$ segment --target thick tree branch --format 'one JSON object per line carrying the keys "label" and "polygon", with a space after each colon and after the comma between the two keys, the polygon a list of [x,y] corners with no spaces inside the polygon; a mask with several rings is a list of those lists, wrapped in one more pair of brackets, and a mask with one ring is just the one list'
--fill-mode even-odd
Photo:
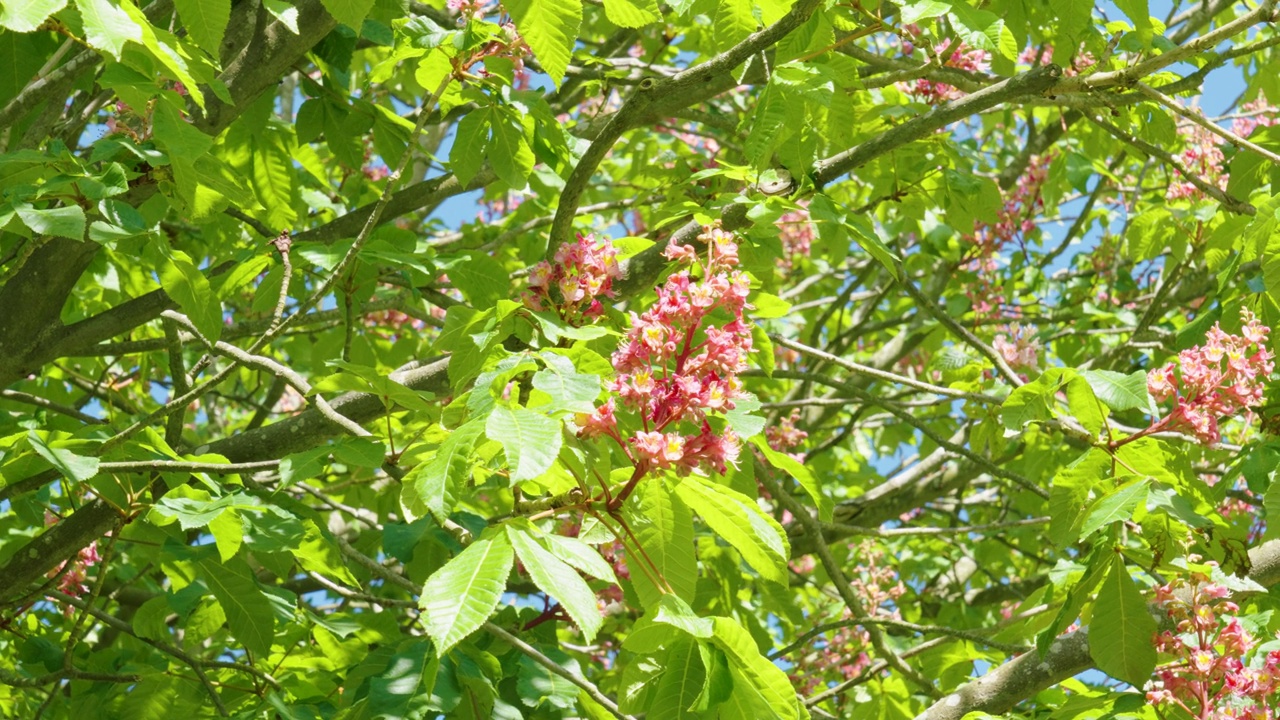
{"label": "thick tree branch", "polygon": [[[1053,641],[1043,661],[1037,653],[1027,653],[1006,663],[939,700],[918,716],[916,720],[959,720],[969,713],[979,711],[994,714],[1007,713],[1018,703],[1049,687],[1092,667],[1088,646],[1087,630],[1080,630]],[[1249,556],[1253,569],[1249,577],[1265,587],[1280,583],[1280,541],[1270,541],[1249,551]]]}

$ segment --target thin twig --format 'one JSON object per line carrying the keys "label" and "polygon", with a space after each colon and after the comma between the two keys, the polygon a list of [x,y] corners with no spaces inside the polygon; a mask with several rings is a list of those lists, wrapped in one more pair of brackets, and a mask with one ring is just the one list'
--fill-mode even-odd
{"label": "thin twig", "polygon": [[[822,534],[818,523],[801,504],[783,489],[763,462],[756,462],[756,476],[775,499],[779,501],[803,526],[807,534],[814,538],[815,552],[843,601],[852,615],[859,618],[869,617],[861,601],[855,594],[840,564],[835,560]],[[931,682],[902,660],[887,644],[878,626],[874,624],[862,625],[878,655],[930,697],[939,698],[941,694]]]}

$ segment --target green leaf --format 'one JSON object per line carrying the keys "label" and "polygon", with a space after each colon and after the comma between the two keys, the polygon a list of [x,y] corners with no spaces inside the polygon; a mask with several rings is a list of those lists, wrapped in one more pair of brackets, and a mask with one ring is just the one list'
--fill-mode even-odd
{"label": "green leaf", "polygon": [[1136,371],[1127,375],[1113,371],[1099,370],[1083,370],[1078,373],[1090,386],[1099,399],[1112,410],[1117,412],[1136,409],[1145,410],[1151,407],[1152,402],[1147,387],[1147,374],[1143,371]]}
{"label": "green leaf", "polygon": [[586,642],[591,642],[602,625],[603,621],[594,594],[586,583],[572,567],[544,548],[529,534],[533,527],[520,528],[515,522],[507,525],[507,534],[516,553],[535,585],[547,595],[557,600],[583,633]]}
{"label": "green leaf", "polygon": [[206,526],[229,509],[252,510],[260,512],[265,510],[262,502],[255,497],[240,493],[235,493],[216,498],[211,497],[207,491],[187,486],[175,489],[156,502],[149,511],[155,515],[166,520],[162,521],[152,518],[153,522],[171,522],[175,519],[184,531],[194,530]]}
{"label": "green leaf", "polygon": [[1080,38],[1084,31],[1092,25],[1092,12],[1094,4],[1091,0],[1049,0],[1049,7],[1052,12],[1052,17],[1056,18],[1060,30],[1069,38]]}
{"label": "green leaf", "polygon": [[1067,591],[1059,610],[1050,624],[1036,636],[1036,648],[1041,659],[1045,658],[1052,644],[1064,630],[1078,619],[1082,609],[1107,571],[1112,553],[1109,548],[1095,546],[1075,583],[1070,583],[1070,577],[1075,574],[1075,570],[1067,570],[1062,581],[1054,580],[1056,586],[1067,586]]}
{"label": "green leaf", "polygon": [[974,9],[962,3],[958,3],[952,6],[949,17],[958,37],[973,47],[999,53],[1011,60],[1016,59],[1017,51],[1016,44],[1012,45],[1012,55],[1010,55],[1011,44],[1002,39],[1007,30],[1002,19],[991,11]]}
{"label": "green leaf", "polygon": [[107,0],[75,0],[83,21],[85,38],[89,45],[109,53],[116,59],[120,59],[125,43],[129,41],[142,43],[142,29],[117,4]]}
{"label": "green leaf", "polygon": [[255,658],[265,659],[270,651],[274,635],[274,614],[271,604],[243,562],[233,562],[229,564],[216,563],[210,560],[204,560],[200,563],[202,579],[223,609],[230,632]]}
{"label": "green leaf", "polygon": [[901,10],[901,22],[905,24],[914,24],[921,21],[945,15],[951,10],[951,4],[932,0],[921,0],[917,2],[899,3]]}
{"label": "green leaf", "polygon": [[1066,547],[1075,543],[1079,536],[1079,529],[1091,490],[1097,483],[1108,475],[1112,460],[1106,452],[1097,448],[1092,448],[1069,465],[1059,470],[1053,480],[1049,498],[1050,519],[1049,539],[1060,547]]}
{"label": "green leaf", "polygon": [[593,547],[580,539],[552,534],[539,536],[551,553],[578,570],[591,576],[615,584],[617,579],[613,569]]}
{"label": "green leaf", "polygon": [[1267,521],[1264,539],[1268,540],[1280,537],[1280,472],[1272,471],[1269,475],[1268,486],[1263,498],[1263,505]]}
{"label": "green leaf", "polygon": [[35,233],[67,238],[80,241],[85,238],[86,220],[84,211],[76,205],[36,209],[24,203],[15,205],[14,210],[24,224]]}
{"label": "green leaf", "polygon": [[489,113],[474,111],[465,115],[457,124],[456,137],[449,158],[449,165],[459,182],[465,185],[474,178],[482,166],[488,144],[489,130]]}
{"label": "green leaf", "polygon": [[656,687],[656,696],[645,717],[654,720],[696,718],[700,714],[690,711],[696,704],[706,679],[706,671],[703,666],[697,642],[687,637],[680,637],[667,650],[664,662],[665,670]]}
{"label": "green leaf", "polygon": [[752,0],[717,0],[713,27],[717,50],[723,51],[742,41],[757,30],[758,24],[754,16]]}
{"label": "green leaf", "polygon": [[733,410],[722,411],[723,416],[740,440],[753,438],[758,435],[765,429],[766,418],[751,413],[761,407],[759,400],[749,393],[745,393],[742,397],[735,399],[735,406]]}
{"label": "green leaf", "polygon": [[272,230],[282,230],[291,228],[297,217],[293,204],[293,185],[297,172],[294,167],[290,146],[292,137],[278,128],[270,128],[255,136],[252,141],[253,152],[252,175],[253,186],[259,201],[267,210],[266,222]]}
{"label": "green leaf", "polygon": [[1131,518],[1134,511],[1145,498],[1149,485],[1147,478],[1137,478],[1126,483],[1106,494],[1094,502],[1080,529],[1080,538],[1087,538],[1096,530],[1111,523]]}
{"label": "green leaf", "polygon": [[569,63],[582,19],[582,0],[509,0],[504,3],[522,37],[527,43],[544,70],[558,87],[562,81]]}
{"label": "green leaf", "polygon": [[523,127],[518,118],[500,117],[493,118],[491,124],[492,138],[486,152],[486,156],[499,178],[514,190],[526,188],[528,178],[533,169],[535,159],[531,148],[525,136]]}
{"label": "green leaf", "polygon": [[223,326],[221,304],[214,294],[208,281],[185,252],[178,250],[168,250],[166,263],[160,270],[160,281],[167,295],[176,302],[200,332],[211,342],[216,342],[220,337]]}
{"label": "green leaf", "polygon": [[375,4],[375,0],[321,0],[324,7],[338,22],[346,25],[359,33],[366,17]]}
{"label": "green leaf", "polygon": [[220,58],[221,44],[230,16],[231,0],[175,0],[175,5],[185,27],[190,35],[213,59]]}
{"label": "green leaf", "polygon": [[787,562],[789,555],[789,546],[783,529],[773,518],[763,513],[753,500],[726,487],[709,483],[695,476],[688,476],[677,485],[676,491],[680,498],[703,519],[712,530],[740,552],[744,561],[766,579],[783,584],[787,583]]}
{"label": "green leaf", "polygon": [[881,238],[875,228],[868,219],[860,215],[847,215],[846,224],[850,230],[854,240],[875,259],[883,265],[892,277],[900,280],[898,266],[902,259],[888,247]]}
{"label": "green leaf", "polygon": [[601,382],[599,376],[578,373],[571,360],[563,356],[544,352],[541,357],[548,366],[535,374],[532,381],[533,387],[546,393],[552,398],[553,411],[592,412],[595,406],[595,402],[601,391]]}
{"label": "green leaf", "polygon": [[288,3],[286,0],[263,0],[263,6],[269,13],[283,24],[295,35],[299,34],[299,28],[297,23],[299,12],[297,7]]}
{"label": "green leaf", "polygon": [[759,292],[755,294],[750,303],[756,307],[751,312],[752,317],[760,319],[766,319],[784,317],[790,310],[792,304],[770,293]]}
{"label": "green leaf", "polygon": [[1110,571],[1099,589],[1088,634],[1090,654],[1100,670],[1115,678],[1140,688],[1150,677],[1157,662],[1157,653],[1151,641],[1158,628],[1139,589],[1130,576],[1121,555],[1115,554],[1112,559]]}
{"label": "green leaf", "polygon": [[833,519],[834,503],[826,494],[822,492],[819,480],[808,467],[785,453],[778,452],[769,447],[767,441],[762,437],[755,437],[752,441],[772,466],[789,474],[797,481],[814,502],[818,512],[819,521],[829,522]]}
{"label": "green leaf", "polygon": [[[579,688],[575,684],[555,673],[551,672],[536,661],[525,655],[521,655],[517,685],[517,690],[524,704],[536,708],[546,704],[562,710],[574,710],[578,705]],[[542,648],[545,655],[558,665],[576,676],[581,676],[582,672],[578,661],[557,648]]]}
{"label": "green leaf", "polygon": [[351,587],[360,587],[359,581],[346,566],[346,562],[338,546],[326,528],[323,528],[312,519],[305,518],[301,521],[304,532],[301,538],[296,538],[290,551],[305,570],[327,576],[344,583]]}
{"label": "green leaf", "polygon": [[98,472],[100,462],[99,458],[82,456],[63,448],[52,447],[45,442],[35,430],[30,430],[27,436],[34,450],[42,457],[49,462],[66,478],[82,482],[90,481]]}
{"label": "green leaf", "polygon": [[502,444],[511,473],[510,481],[514,483],[533,479],[545,473],[554,463],[562,445],[561,423],[533,410],[519,407],[514,408],[500,405],[494,407],[486,422],[486,433],[489,438]]}
{"label": "green leaf", "polygon": [[1080,377],[1075,377],[1066,383],[1065,390],[1069,408],[1071,413],[1089,433],[1095,437],[1100,432],[1106,421],[1103,409],[1090,384]]}
{"label": "green leaf", "polygon": [[665,671],[665,667],[660,656],[646,655],[632,658],[623,669],[620,688],[618,692],[619,709],[625,713],[643,713],[653,702],[656,690]]}
{"label": "green leaf", "polygon": [[[623,507],[623,515],[645,553],[653,562],[656,568],[678,597],[686,601],[693,601],[698,578],[694,546],[692,515],[687,505],[677,496],[672,494],[661,480],[655,479],[639,484],[630,499]],[[657,604],[663,594],[648,581],[644,573],[636,572],[631,576],[643,606],[650,608]]]}
{"label": "green leaf", "polygon": [[1149,43],[1152,30],[1148,0],[1116,0],[1116,6],[1131,20],[1136,31],[1144,44]]}
{"label": "green leaf", "polygon": [[638,653],[654,653],[670,645],[673,639],[680,637],[690,637],[702,639],[710,638],[713,633],[713,623],[711,619],[698,617],[685,601],[672,594],[664,594],[655,606],[650,607],[648,613],[632,626],[623,643],[625,649]]}
{"label": "green leaf", "polygon": [[391,657],[385,669],[370,679],[368,696],[367,717],[383,720],[406,720],[423,717],[424,701],[430,700],[440,665],[439,658],[432,653],[429,645],[424,639],[401,644],[401,649]]}
{"label": "green leaf", "polygon": [[1050,368],[1033,381],[1015,389],[1004,402],[1002,406],[1002,420],[1007,429],[1019,431],[1028,423],[1048,420],[1053,417],[1054,395],[1076,375],[1075,371],[1068,368]]}
{"label": "green leaf", "polygon": [[685,601],[674,595],[663,595],[652,615],[654,622],[670,625],[683,631],[694,638],[709,639],[714,633],[714,624],[711,619],[699,617]]}
{"label": "green leaf", "polygon": [[591,340],[608,335],[610,331],[606,327],[599,325],[589,325],[578,327],[568,324],[552,313],[528,311],[530,315],[538,322],[549,343],[558,343],[563,337],[572,340]]}
{"label": "green leaf", "polygon": [[715,617],[714,622],[714,635],[711,641],[727,655],[733,682],[733,696],[754,710],[750,717],[809,718],[808,712],[798,700],[796,693],[785,673],[761,654],[750,633],[734,620],[726,617]]}
{"label": "green leaf", "polygon": [[243,544],[245,527],[244,521],[234,509],[225,509],[207,522],[207,527],[214,538],[221,562],[225,563],[233,559]]}
{"label": "green leaf", "polygon": [[423,623],[428,634],[436,644],[437,652],[442,655],[481,626],[494,611],[506,588],[506,583],[514,558],[513,549],[506,534],[499,531],[484,534],[428,578],[418,602],[423,611]]}
{"label": "green leaf", "polygon": [[476,309],[483,310],[494,306],[498,300],[509,297],[511,293],[509,274],[501,264],[488,255],[478,252],[473,252],[459,262],[449,264],[446,268],[451,282],[462,292],[465,299]]}
{"label": "green leaf", "polygon": [[417,466],[404,477],[402,483],[406,491],[412,489],[412,497],[422,504],[439,523],[443,524],[451,513],[456,502],[457,492],[471,474],[471,454],[485,425],[477,419],[468,422],[450,433],[430,460]]}
{"label": "green leaf", "polygon": [[660,21],[662,17],[656,0],[605,0],[604,5],[607,19],[617,25],[626,28],[637,28]]}
{"label": "green leaf", "polygon": [[68,0],[11,0],[0,4],[0,26],[16,33],[28,33],[34,31],[50,16],[66,6]]}

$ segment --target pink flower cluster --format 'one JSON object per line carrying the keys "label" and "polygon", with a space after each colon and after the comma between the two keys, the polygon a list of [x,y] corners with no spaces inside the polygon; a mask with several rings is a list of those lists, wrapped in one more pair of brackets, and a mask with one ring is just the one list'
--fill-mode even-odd
{"label": "pink flower cluster", "polygon": [[999,256],[1010,243],[1025,244],[1027,235],[1037,230],[1034,217],[1042,211],[1044,206],[1041,190],[1047,179],[1050,161],[1050,156],[1033,156],[1012,192],[1007,195],[994,225],[979,221],[975,226],[974,233],[964,237],[974,245],[971,258],[963,267],[978,274],[978,280],[965,289],[977,318],[996,318],[1009,316],[1004,307],[1007,301],[999,283]]}
{"label": "pink flower cluster", "polygon": [[447,0],[446,5],[448,10],[457,14],[461,20],[472,19],[477,20],[481,20],[494,9],[494,5],[486,0]]}
{"label": "pink flower cluster", "polygon": [[[1020,54],[1017,60],[1020,64],[1025,64],[1035,66],[1043,66],[1051,63],[1055,49],[1053,45],[1044,45],[1040,47],[1028,47]],[[1096,64],[1096,59],[1091,52],[1082,51],[1072,58],[1071,65],[1063,69],[1064,75],[1068,77],[1076,76],[1079,72]]]}
{"label": "pink flower cluster", "polygon": [[[48,572],[48,578],[59,577],[57,589],[64,594],[77,597],[89,592],[89,588],[86,584],[87,580],[87,568],[91,567],[100,562],[101,558],[97,550],[97,543],[95,541],[80,550],[75,558],[71,560],[64,561]],[[46,527],[56,524],[60,519],[52,513],[45,510],[45,523]],[[72,611],[68,606],[67,611]]]}
{"label": "pink flower cluster", "polygon": [[[944,59],[942,66],[972,72],[986,72],[989,55],[986,51],[971,48],[958,41],[951,50],[953,40],[947,39],[936,47],[937,56]],[[914,84],[902,83],[903,88],[918,99],[932,105],[936,105],[965,96],[965,93],[952,85],[920,78]]]}
{"label": "pink flower cluster", "polygon": [[992,344],[994,348],[1011,368],[1018,370],[1024,369],[1031,370],[1037,367],[1041,347],[1039,342],[1030,331],[1025,329],[1017,323],[1001,327],[1003,331],[997,334]]}
{"label": "pink flower cluster", "polygon": [[[707,468],[723,473],[728,463],[735,463],[741,447],[733,431],[714,432],[707,420],[708,413],[732,410],[743,389],[736,375],[747,367],[746,358],[752,348],[751,328],[743,316],[750,287],[749,276],[735,269],[739,252],[733,235],[711,226],[699,236],[708,248],[708,259],[697,281],[687,269],[674,274],[657,291],[657,302],[642,314],[632,314],[632,327],[611,360],[618,375],[610,387],[615,395],[589,415],[579,416],[582,436],[610,436],[620,443],[636,465],[638,478],[649,470],[671,468],[683,472]],[[641,428],[624,441],[615,416],[618,402],[639,414]],[[698,264],[694,246],[671,244],[664,252],[668,259]],[[732,318],[717,328],[710,317],[719,311]],[[682,422],[700,427],[697,433],[682,432]]]}
{"label": "pink flower cluster", "polygon": [[543,261],[532,267],[528,281],[529,290],[524,297],[525,304],[534,310],[555,309],[566,322],[576,323],[599,317],[604,309],[599,297],[613,297],[612,282],[621,275],[616,251],[609,238],[597,242],[592,233],[585,236],[578,234],[576,242],[563,244],[554,254],[554,264]]}
{"label": "pink flower cluster", "polygon": [[1202,573],[1192,573],[1189,580],[1179,579],[1156,589],[1156,599],[1177,625],[1176,632],[1165,631],[1154,638],[1156,650],[1174,657],[1173,662],[1158,668],[1155,680],[1148,684],[1147,700],[1158,708],[1174,706],[1200,720],[1273,720],[1280,711],[1277,692],[1280,688],[1280,650],[1250,653],[1258,643],[1236,616],[1240,608],[1228,599],[1230,591]]}
{"label": "pink flower cluster", "polygon": [[[1178,133],[1183,139],[1184,149],[1175,156],[1187,171],[1194,174],[1210,185],[1215,185],[1224,190],[1227,186],[1228,176],[1224,168],[1225,156],[1219,145],[1220,139],[1214,134],[1197,124],[1187,123],[1178,127]],[[1190,199],[1195,200],[1203,197],[1203,192],[1193,184],[1185,179],[1180,179],[1170,184],[1166,194],[1168,200]],[[1173,171],[1180,175],[1180,171]]]}
{"label": "pink flower cluster", "polygon": [[[800,419],[801,411],[797,408],[792,411],[789,416],[782,417],[777,424],[766,429],[766,439],[771,448],[780,452],[787,452],[803,443],[808,437],[808,433],[796,427],[796,422]],[[792,454],[798,460],[803,460],[803,454]]]}
{"label": "pink flower cluster", "polygon": [[1280,123],[1280,117],[1277,117],[1277,108],[1269,103],[1264,94],[1260,94],[1255,100],[1242,104],[1239,109],[1241,116],[1234,119],[1232,125],[1233,134],[1247,139],[1257,127],[1268,127]]}
{"label": "pink flower cluster", "polygon": [[810,256],[814,232],[807,206],[807,201],[802,201],[801,209],[789,212],[782,215],[777,222],[783,253],[776,261],[778,266],[785,271],[791,270],[798,258]]}
{"label": "pink flower cluster", "polygon": [[1260,404],[1263,398],[1265,382],[1274,370],[1273,356],[1265,345],[1269,331],[1248,309],[1242,309],[1242,336],[1225,333],[1217,323],[1208,332],[1205,344],[1182,351],[1176,361],[1148,372],[1148,390],[1156,401],[1176,400],[1175,410],[1140,435],[1160,430],[1188,430],[1204,443],[1211,444],[1220,441],[1219,420]]}
{"label": "pink flower cluster", "polygon": [[[867,650],[870,646],[870,637],[860,624],[833,630],[825,642],[817,643],[811,651],[797,658],[789,674],[794,684],[802,694],[809,694],[832,683],[851,680],[864,672],[872,663]],[[900,621],[901,615],[896,603],[906,590],[896,570],[886,562],[886,552],[871,540],[851,546],[851,556],[859,560],[850,584],[869,615]],[[838,705],[852,700],[851,694],[845,693],[832,700]],[[846,608],[839,619],[848,621],[853,616]]]}

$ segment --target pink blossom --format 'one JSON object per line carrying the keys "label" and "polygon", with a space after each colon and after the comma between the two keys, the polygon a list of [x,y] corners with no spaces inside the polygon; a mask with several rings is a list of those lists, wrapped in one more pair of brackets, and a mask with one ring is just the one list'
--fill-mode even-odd
{"label": "pink blossom", "polygon": [[1157,589],[1156,599],[1176,627],[1176,632],[1166,630],[1154,637],[1155,648],[1171,660],[1157,669],[1145,695],[1162,716],[1161,707],[1175,707],[1196,718],[1265,718],[1272,720],[1277,717],[1277,667],[1280,663],[1280,651],[1256,654],[1257,641],[1235,615],[1240,608],[1226,599],[1227,588],[1210,581],[1204,573],[1194,572]]}
{"label": "pink blossom", "polygon": [[554,255],[554,264],[543,261],[530,269],[528,287],[524,297],[525,305],[535,310],[553,309],[567,322],[577,325],[603,315],[603,306],[599,301],[600,297],[612,298],[614,294],[611,283],[622,274],[616,251],[608,238],[597,242],[593,235],[579,235],[576,242],[563,244]]}
{"label": "pink blossom", "polygon": [[[681,473],[709,470],[720,472],[738,460],[740,448],[736,435],[729,431],[714,432],[707,415],[732,410],[743,389],[735,375],[743,370],[752,347],[751,328],[742,316],[750,289],[750,277],[733,269],[738,261],[737,245],[732,235],[713,225],[698,236],[708,249],[699,281],[687,269],[672,274],[657,290],[657,300],[645,312],[631,314],[631,327],[611,358],[617,375],[610,385],[620,407],[636,412],[641,428],[628,439],[614,438],[634,452],[638,478],[651,469],[673,469]],[[699,257],[692,247],[672,244],[665,253],[669,259],[698,264]],[[557,252],[557,260],[569,266],[579,262],[586,248],[566,245]],[[719,327],[708,321],[710,313],[727,312],[732,319]],[[580,423],[584,435],[599,435],[598,424]]]}
{"label": "pink blossom", "polygon": [[1263,400],[1265,383],[1274,370],[1273,356],[1264,344],[1270,330],[1247,309],[1242,309],[1243,336],[1227,334],[1216,324],[1208,331],[1205,344],[1181,351],[1176,361],[1148,373],[1148,389],[1157,401],[1176,400],[1174,411],[1133,438],[1161,430],[1188,430],[1207,445],[1220,441],[1219,421],[1260,404]]}

